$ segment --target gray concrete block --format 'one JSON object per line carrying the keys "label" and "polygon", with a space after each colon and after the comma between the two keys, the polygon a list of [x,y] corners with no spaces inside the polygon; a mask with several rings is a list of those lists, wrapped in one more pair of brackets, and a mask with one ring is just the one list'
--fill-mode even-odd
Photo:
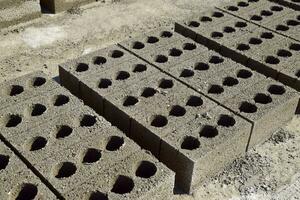
{"label": "gray concrete block", "polygon": [[37,18],[41,16],[41,9],[38,1],[36,0],[32,0],[34,1],[22,1],[22,3],[18,3],[14,5],[11,7],[3,9],[0,9],[0,29],[5,28],[9,26],[14,25],[31,20]]}
{"label": "gray concrete block", "polygon": [[66,194],[66,199],[81,199],[90,198],[91,196],[107,198],[108,199],[143,199],[147,200],[159,198],[163,198],[160,195],[164,194],[164,199],[171,199],[171,194],[173,193],[174,173],[173,172],[144,151],[140,152],[128,157],[118,164],[106,170],[100,172],[85,183]]}
{"label": "gray concrete block", "polygon": [[294,0],[271,0],[271,1],[279,4],[290,8],[298,11],[300,10],[300,7],[299,2],[298,2]]}
{"label": "gray concrete block", "polygon": [[1,90],[0,105],[0,110],[9,106],[13,103],[15,105],[27,100],[36,96],[43,95],[44,95],[53,90],[59,87],[59,84],[55,83],[52,79],[42,72],[41,71],[37,71],[20,77],[3,82],[0,85]]}
{"label": "gray concrete block", "polygon": [[[71,60],[65,63],[59,65],[59,72],[60,76],[61,84],[68,89],[77,96],[79,95],[79,83],[80,83],[78,79],[83,76],[90,76],[100,72],[98,70],[102,71],[106,68],[108,70],[112,68],[112,66],[120,65],[125,62],[129,60],[136,58],[128,52],[115,45],[113,45],[108,47],[94,52],[80,57],[74,60]],[[73,74],[73,76],[70,75]]]}
{"label": "gray concrete block", "polygon": [[0,193],[0,198],[3,199],[17,199],[15,198],[22,199],[28,198],[35,199],[57,199],[55,195],[47,188],[47,186],[42,183],[39,178],[35,176],[19,158],[9,149],[3,144],[5,143],[0,142],[0,161],[1,165],[0,170],[0,180],[1,184]]}
{"label": "gray concrete block", "polygon": [[95,2],[95,0],[41,0],[41,2],[40,2],[43,9],[48,11],[52,13],[58,13],[64,11],[65,11],[74,7],[78,7],[82,5],[90,3]]}
{"label": "gray concrete block", "polygon": [[212,176],[234,160],[245,153],[248,141],[251,131],[251,123],[233,114],[233,113],[222,107],[218,106],[201,115],[196,119],[188,123],[183,127],[169,134],[165,137],[163,139],[160,155],[161,160],[169,167],[176,172],[176,183],[184,184],[184,188],[189,192],[205,179]]}
{"label": "gray concrete block", "polygon": [[250,88],[246,89],[240,94],[224,103],[225,106],[237,113],[243,116],[249,120],[253,123],[253,128],[249,145],[251,147],[266,140],[273,132],[284,124],[293,117],[299,102],[299,93],[296,91],[274,80],[266,79],[265,81],[258,83]]}

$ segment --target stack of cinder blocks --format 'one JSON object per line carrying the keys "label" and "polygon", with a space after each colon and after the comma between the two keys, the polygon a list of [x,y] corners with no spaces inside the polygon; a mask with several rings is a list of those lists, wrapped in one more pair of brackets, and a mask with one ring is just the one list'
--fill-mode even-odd
{"label": "stack of cinder blocks", "polygon": [[[167,196],[173,193],[174,173],[153,157],[144,151],[119,130],[97,114],[66,90],[42,73],[36,72],[2,84],[3,92],[1,99],[1,140],[16,153],[29,168],[25,170],[16,161],[7,159],[5,152],[1,156],[1,166],[3,161],[3,166],[0,170],[2,180],[7,179],[7,187],[3,187],[0,195],[1,199],[11,198],[22,195],[38,198],[52,199],[55,197],[61,199],[83,199],[87,198],[118,199],[152,199],[163,192]],[[42,181],[53,193],[48,190],[44,190],[42,184],[38,180]],[[34,172],[36,176],[29,174],[30,170]],[[18,171],[22,176],[16,176]],[[13,188],[20,182],[20,186]],[[8,162],[10,165],[4,164]],[[30,182],[31,178],[34,182]]]}
{"label": "stack of cinder blocks", "polygon": [[0,29],[3,28],[23,22],[24,22],[40,17],[41,13],[41,10],[40,5],[38,0],[0,0]]}
{"label": "stack of cinder blocks", "polygon": [[[158,159],[164,163],[176,173],[175,185],[187,192],[191,192],[194,188],[206,178],[211,176],[242,154],[249,148],[266,140],[277,129],[292,118],[297,108],[299,100],[299,92],[281,83],[285,84],[297,89],[298,78],[289,77],[289,81],[279,80],[283,83],[274,80],[281,73],[287,76],[284,63],[291,62],[290,70],[294,70],[298,62],[297,50],[290,56],[281,56],[283,64],[275,68],[266,64],[265,59],[270,59],[265,54],[277,53],[279,57],[287,52],[269,48],[279,46],[294,49],[297,45],[296,41],[260,27],[219,10],[213,10],[190,20],[186,23],[176,23],[175,32],[169,27],[148,33],[92,53],[60,65],[60,73],[61,83],[104,117],[122,130],[142,147],[151,151]],[[253,45],[253,50],[248,53],[242,54],[231,46],[247,38],[247,46]],[[264,41],[269,41],[263,49],[255,47]]]}
{"label": "stack of cinder blocks", "polygon": [[95,0],[40,0],[41,6],[43,9],[49,12],[54,13],[58,13],[69,9],[72,8],[76,7],[93,2],[97,1]]}

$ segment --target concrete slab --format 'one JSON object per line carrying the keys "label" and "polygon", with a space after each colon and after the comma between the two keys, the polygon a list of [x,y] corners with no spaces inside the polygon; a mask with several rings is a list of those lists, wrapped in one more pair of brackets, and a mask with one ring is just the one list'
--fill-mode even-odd
{"label": "concrete slab", "polygon": [[55,195],[47,187],[47,186],[42,183],[40,179],[33,174],[27,167],[9,148],[5,146],[5,144],[0,141],[0,182],[1,180],[0,197],[2,199],[23,199],[27,198],[34,199],[57,199]]}

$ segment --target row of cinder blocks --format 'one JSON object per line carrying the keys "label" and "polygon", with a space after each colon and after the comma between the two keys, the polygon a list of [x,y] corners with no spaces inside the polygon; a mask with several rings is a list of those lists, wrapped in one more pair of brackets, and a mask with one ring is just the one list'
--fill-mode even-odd
{"label": "row of cinder blocks", "polygon": [[[98,115],[70,93],[42,73],[33,73],[2,84],[7,87],[1,99],[5,108],[0,109],[1,125],[1,138],[26,164],[55,194],[58,199],[91,199],[95,198],[110,199],[159,199],[158,194],[163,191],[166,199],[173,193],[174,173],[153,157],[144,151],[115,127]],[[6,199],[5,197],[11,193],[13,188],[7,187],[1,194],[1,199]],[[13,177],[6,177],[12,184],[17,183]],[[39,179],[32,175],[32,179]],[[18,86],[19,90],[13,90]]]}
{"label": "row of cinder blocks", "polygon": [[287,7],[268,1],[250,1],[246,2],[238,0],[234,0],[224,4],[218,8],[233,15],[237,16],[255,24],[259,25],[272,30],[299,41],[300,39],[299,27],[300,23],[299,18],[299,12],[293,10]]}
{"label": "row of cinder blocks", "polygon": [[203,13],[198,17],[188,20],[184,23],[176,23],[175,28],[176,32],[180,33],[192,39],[197,42],[209,47],[234,60],[260,73],[278,80],[283,83],[294,88],[299,91],[300,90],[299,85],[300,81],[299,76],[300,69],[299,64],[300,43],[296,41],[275,33],[225,13],[225,12],[214,10],[214,11]]}
{"label": "row of cinder blocks", "polygon": [[277,3],[281,5],[286,6],[295,10],[299,11],[300,9],[300,2],[297,0],[269,0],[276,3]]}
{"label": "row of cinder blocks", "polygon": [[[276,129],[292,117],[298,104],[299,97],[297,92],[265,77],[254,71],[245,67],[178,34],[167,28],[159,31],[154,32],[120,43],[126,50],[114,45],[60,65],[60,76],[62,84],[96,110],[113,124],[117,126],[142,147],[149,150],[170,168],[176,172],[176,184],[188,193],[205,178],[210,176],[244,153],[248,145],[252,146],[265,140]],[[273,86],[283,87],[284,92],[279,96],[267,90]],[[286,115],[276,116],[282,109],[286,109]],[[253,112],[248,112],[248,104],[256,108]],[[265,122],[270,125],[268,130],[262,131]],[[229,103],[236,100],[237,108]],[[256,93],[252,93],[252,88],[257,88]]]}

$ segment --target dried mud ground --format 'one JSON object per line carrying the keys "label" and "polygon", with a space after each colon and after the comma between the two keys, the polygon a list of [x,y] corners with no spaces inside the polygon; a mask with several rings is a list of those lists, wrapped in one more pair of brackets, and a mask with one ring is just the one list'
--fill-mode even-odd
{"label": "dried mud ground", "polygon": [[[17,77],[32,71],[41,70],[53,77],[58,77],[57,65],[71,59],[95,50],[151,30],[170,24],[175,21],[179,21],[205,10],[209,7],[220,4],[221,0],[208,1],[200,0],[121,0],[114,3],[97,2],[80,8],[72,9],[67,12],[55,15],[45,14],[40,18],[27,23],[0,30],[0,82]],[[300,199],[300,114],[296,116],[284,127],[276,132],[269,140],[249,151],[246,156],[237,160],[217,176],[206,181],[191,196],[183,195],[174,195],[172,199],[275,199]]]}

